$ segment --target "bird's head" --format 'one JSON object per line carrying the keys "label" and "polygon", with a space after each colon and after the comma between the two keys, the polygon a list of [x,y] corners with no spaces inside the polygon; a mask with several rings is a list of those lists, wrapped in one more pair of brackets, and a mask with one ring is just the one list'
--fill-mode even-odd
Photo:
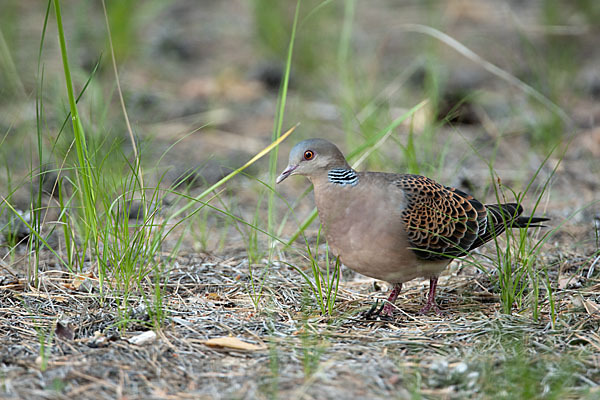
{"label": "bird's head", "polygon": [[351,169],[341,151],[332,143],[326,140],[317,138],[305,140],[296,144],[290,152],[288,165],[282,173],[276,178],[276,183],[280,183],[288,177],[292,175],[301,175],[306,176],[311,179],[322,174],[326,175],[329,170],[336,168]]}

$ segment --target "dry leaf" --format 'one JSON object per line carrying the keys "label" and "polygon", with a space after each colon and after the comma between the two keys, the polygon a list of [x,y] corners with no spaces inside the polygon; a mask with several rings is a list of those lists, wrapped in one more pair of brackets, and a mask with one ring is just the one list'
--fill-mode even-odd
{"label": "dry leaf", "polygon": [[581,277],[579,276],[560,275],[558,281],[558,285],[559,289],[575,288],[579,288],[582,286]]}
{"label": "dry leaf", "polygon": [[589,315],[593,316],[597,318],[600,318],[600,305],[591,300],[583,300],[583,305]]}
{"label": "dry leaf", "polygon": [[58,321],[56,325],[55,333],[57,337],[58,337],[64,340],[68,340],[69,341],[74,339],[74,332],[72,328],[70,327],[68,323],[63,323],[59,321]]}
{"label": "dry leaf", "polygon": [[92,273],[87,274],[75,274],[71,281],[66,282],[62,285],[67,289],[72,290],[77,290],[89,292],[94,285],[94,280],[96,280]]}
{"label": "dry leaf", "polygon": [[258,351],[266,349],[266,346],[261,346],[253,344],[246,342],[234,337],[229,336],[225,337],[219,337],[210,339],[204,342],[205,345],[209,347],[216,348],[233,350],[244,351]]}
{"label": "dry leaf", "polygon": [[583,306],[583,301],[584,301],[581,295],[575,295],[571,300],[572,305],[576,308],[582,308]]}
{"label": "dry leaf", "polygon": [[73,289],[78,290],[79,288],[83,283],[87,277],[79,275],[77,275],[73,278],[72,285]]}
{"label": "dry leaf", "polygon": [[571,300],[572,304],[577,308],[583,307],[589,315],[595,318],[600,318],[600,305],[594,301],[586,299],[579,294],[574,296]]}
{"label": "dry leaf", "polygon": [[92,348],[96,348],[103,347],[107,346],[109,341],[107,337],[99,331],[95,331],[97,332],[94,332],[94,336],[88,340],[88,346]]}
{"label": "dry leaf", "polygon": [[210,292],[211,293],[207,293],[206,296],[209,300],[221,300],[221,298],[219,294],[218,293]]}

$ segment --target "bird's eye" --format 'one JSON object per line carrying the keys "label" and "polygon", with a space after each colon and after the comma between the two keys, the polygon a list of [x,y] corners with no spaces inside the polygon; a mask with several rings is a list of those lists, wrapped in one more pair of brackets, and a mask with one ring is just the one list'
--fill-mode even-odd
{"label": "bird's eye", "polygon": [[306,160],[310,160],[314,158],[314,152],[311,150],[306,150],[304,154],[304,159]]}

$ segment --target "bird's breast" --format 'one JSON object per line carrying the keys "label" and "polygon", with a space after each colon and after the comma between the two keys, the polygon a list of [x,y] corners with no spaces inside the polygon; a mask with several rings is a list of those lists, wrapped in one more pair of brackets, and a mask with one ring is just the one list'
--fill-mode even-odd
{"label": "bird's breast", "polygon": [[436,276],[443,267],[430,265],[419,260],[409,247],[406,233],[400,214],[404,205],[404,199],[396,192],[390,192],[378,187],[315,185],[315,198],[321,222],[323,224],[330,249],[348,267],[364,275],[392,282],[404,282],[419,276]]}

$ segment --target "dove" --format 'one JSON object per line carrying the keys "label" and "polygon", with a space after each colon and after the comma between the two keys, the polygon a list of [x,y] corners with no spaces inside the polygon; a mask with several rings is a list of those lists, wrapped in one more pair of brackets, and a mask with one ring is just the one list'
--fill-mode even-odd
{"label": "dove", "polygon": [[483,204],[472,196],[458,189],[445,186],[425,176],[379,172],[357,172],[350,166],[337,146],[327,140],[315,138],[299,142],[291,149],[288,165],[276,180],[278,184],[293,175],[306,176],[313,185],[315,202],[330,250],[347,267],[363,275],[391,283],[392,288],[387,301],[378,313],[391,317],[403,283],[421,277],[431,280],[425,305],[420,313],[440,312],[435,296],[439,275],[454,258],[462,257],[504,232],[506,228],[528,228],[537,227],[549,218],[521,216],[523,209],[518,203]]}

